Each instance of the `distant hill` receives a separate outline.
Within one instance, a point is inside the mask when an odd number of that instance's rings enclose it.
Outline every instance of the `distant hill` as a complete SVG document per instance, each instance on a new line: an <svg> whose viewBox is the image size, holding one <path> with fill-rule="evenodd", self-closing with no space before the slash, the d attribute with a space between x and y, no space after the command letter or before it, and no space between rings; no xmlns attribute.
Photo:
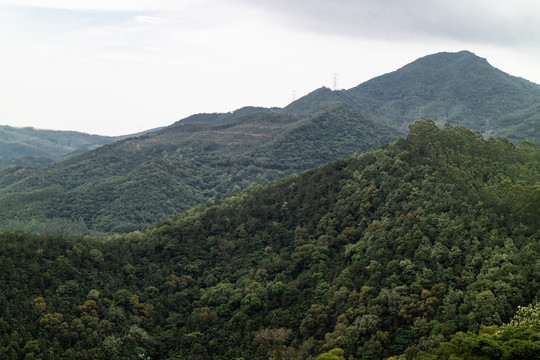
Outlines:
<svg viewBox="0 0 540 360"><path fill-rule="evenodd" d="M382 148L348 157L269 184L256 186L229 198L218 200L182 213L140 231L98 239L27 234L18 232L0 234L0 358L5 359L187 359L415 359L537 359L540 344L539 305L531 305L540 294L540 148L530 142L516 145L506 139L486 139L463 127L438 128L432 120L414 123L408 136ZM305 130L307 125L297 126L292 118L268 118L267 114L256 123L248 122L203 130L216 140L203 145L224 153L251 140L271 134L278 124ZM121 161L130 151L143 154L151 142L164 144L168 136L188 138L198 133L190 124L191 131L165 131L155 138L135 139L111 145L119 154L112 166L129 166ZM139 185L148 190L142 200L153 201L150 177Z"/></svg>
<svg viewBox="0 0 540 360"><path fill-rule="evenodd" d="M326 88L319 89L284 108L289 111L303 111L319 107L323 104L341 101L347 103L368 116L402 131L406 131L408 125L416 120L431 118L441 127L446 123L465 126L486 136L504 136L517 143L527 139L540 145L540 86L527 80L509 75L491 66L486 60L466 51L454 53L439 53L423 57L393 72L377 77L348 90L332 91Z"/></svg>
<svg viewBox="0 0 540 360"><path fill-rule="evenodd" d="M38 169L22 167L7 169L0 173L0 229L23 229L40 232L52 232L90 234L131 231L210 200L230 195L248 187L302 171L341 157L381 146L396 139L398 135L392 128L369 120L346 104L335 104L317 112L298 115L267 109L254 109L236 112L236 116L214 114L198 116L210 120L201 122L181 121L157 132L138 137L128 138ZM215 124L218 117L227 121Z"/></svg>
<svg viewBox="0 0 540 360"><path fill-rule="evenodd" d="M28 127L22 128L0 125L0 167L17 166L40 166L73 154L95 149L98 147L126 137L145 134L145 132L131 135L111 137L107 136L94 135L73 131L41 130Z"/></svg>
<svg viewBox="0 0 540 360"><path fill-rule="evenodd" d="M171 125L172 126L181 125L191 123L206 123L216 125L222 125L227 123L241 116L251 114L253 113L270 112L278 108L270 109L261 107L257 107L247 106L228 113L205 113L195 114L188 117L180 120Z"/></svg>
<svg viewBox="0 0 540 360"><path fill-rule="evenodd" d="M105 136L93 135L72 131L40 130L28 127L24 128L17 128L9 126L0 126L0 166L15 165L23 165L27 166L32 164L31 159L36 159L35 164L37 165L61 158L69 154L77 151L90 150L116 140L118 138Z"/></svg>

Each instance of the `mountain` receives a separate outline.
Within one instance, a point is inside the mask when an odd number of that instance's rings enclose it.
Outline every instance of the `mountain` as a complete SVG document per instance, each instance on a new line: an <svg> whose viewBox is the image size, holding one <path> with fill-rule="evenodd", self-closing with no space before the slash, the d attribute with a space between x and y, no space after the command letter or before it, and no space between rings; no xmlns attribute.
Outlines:
<svg viewBox="0 0 540 360"><path fill-rule="evenodd" d="M536 358L540 336L537 307L530 305L540 294L540 148L528 141L518 146L503 138L486 140L464 127L438 128L432 120L414 123L408 136L382 148L349 157L203 205L137 232L100 239L16 233L0 233L0 358L197 359L316 359L372 359L421 357L425 354L445 354L481 356L490 360L504 353L513 358ZM238 130L238 125L212 131ZM139 148L132 139L125 147Z"/></svg>
<svg viewBox="0 0 540 360"><path fill-rule="evenodd" d="M134 135L120 136L114 137L94 135L72 131L39 130L29 127L22 128L0 125L0 167L19 166L39 166L48 164L55 160L78 153L94 149L98 147L126 137L130 137L145 134L141 133Z"/></svg>
<svg viewBox="0 0 540 360"><path fill-rule="evenodd" d="M281 109L246 107L226 114L198 114L179 121L160 131L138 137L132 137L39 169L30 168L25 165L0 171L0 230L23 229L36 232L95 234L132 231L212 199L225 197L253 185L263 183L320 165L332 160L377 147L403 136L408 125L418 118L432 118L440 127L446 124L463 125L480 132L486 137L502 135L517 143L527 139L540 144L540 86L504 73L469 51L455 53L440 53L424 57L393 72L373 79L349 90L333 91L321 88Z"/></svg>
<svg viewBox="0 0 540 360"><path fill-rule="evenodd" d="M540 145L540 85L507 74L491 66L486 60L466 51L454 53L439 53L423 57L393 72L377 77L348 90L332 91L326 88L321 88L289 105L286 109L290 111L301 111L318 107L324 104L341 101L347 103L368 116L403 131L416 120L431 118L441 127L446 123L465 126L486 136L504 136L517 143L527 139Z"/></svg>
<svg viewBox="0 0 540 360"><path fill-rule="evenodd" d="M181 121L159 131L139 137L125 139L41 168L11 168L0 171L0 221L2 229L24 229L35 232L93 234L131 231L212 199L232 194L250 186L293 174L338 158L378 147L397 138L396 131L367 119L346 104L333 104L320 111L301 115L295 115L269 109L246 108L233 114L211 114L197 116L209 120L200 122Z"/></svg>

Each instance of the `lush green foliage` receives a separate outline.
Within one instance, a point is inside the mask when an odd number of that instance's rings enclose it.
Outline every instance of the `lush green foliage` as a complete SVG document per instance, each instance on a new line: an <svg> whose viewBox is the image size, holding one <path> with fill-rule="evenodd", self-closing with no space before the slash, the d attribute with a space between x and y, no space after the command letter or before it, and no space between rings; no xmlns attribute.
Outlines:
<svg viewBox="0 0 540 360"><path fill-rule="evenodd" d="M132 231L212 199L236 193L245 188L295 173L336 159L379 146L397 138L396 133L387 127L373 123L345 105L333 105L322 111L307 115L295 116L276 111L251 109L242 109L232 114L200 116L146 136L126 139L39 169L11 168L0 172L0 229L55 233L93 235L107 233ZM204 123L189 123L193 119Z"/></svg>
<svg viewBox="0 0 540 360"><path fill-rule="evenodd" d="M431 120L412 125L410 136L387 147L348 158L184 212L160 224L126 235L115 235L101 241L84 238L8 233L0 234L0 357L10 359L133 359L137 358L166 359L300 359L375 359L404 354L411 357L434 352L443 341L460 345L458 331L485 332L483 326L511 326L489 336L508 336L534 342L534 336L515 334L511 320L518 308L534 301L540 294L540 200L540 149L530 142L517 146L504 139L486 139L462 127L438 129Z"/></svg>
<svg viewBox="0 0 540 360"><path fill-rule="evenodd" d="M499 329L495 326L487 327L483 327L478 334L474 333L459 333L453 336L450 341L441 344L434 354L422 354L416 358L420 360L429 359L452 359L456 360L475 359L502 359L515 360L520 359L527 360L540 358L540 303L535 303L528 306L519 308L516 315L509 323L504 325Z"/></svg>

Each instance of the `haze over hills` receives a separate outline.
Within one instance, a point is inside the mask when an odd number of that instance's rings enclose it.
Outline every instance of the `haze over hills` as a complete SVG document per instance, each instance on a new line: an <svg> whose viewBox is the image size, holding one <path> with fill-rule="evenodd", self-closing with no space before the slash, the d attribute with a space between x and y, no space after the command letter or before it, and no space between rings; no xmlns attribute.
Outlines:
<svg viewBox="0 0 540 360"><path fill-rule="evenodd" d="M485 139L463 127L438 128L432 120L414 123L408 136L382 148L347 157L269 184L256 186L229 198L203 205L137 232L100 239L0 232L0 345L0 358L96 359L321 359L431 359L436 358L537 359L540 340L538 304L525 307L540 296L540 148L529 141L517 146L506 139ZM206 134L229 132L224 142L244 147L251 134L271 134L273 125L280 122L295 126L287 116L268 123L268 132L251 122L206 128ZM164 132L148 141L163 142L166 136L190 138L195 132L176 128L177 132ZM144 151L140 138L105 146ZM195 130L201 124L189 124L186 129ZM241 139L233 136L245 127Z"/></svg>
<svg viewBox="0 0 540 360"><path fill-rule="evenodd" d="M20 229L66 233L93 234L131 231L212 199L225 197L253 185L266 182L320 165L338 158L381 146L403 136L408 124L419 118L433 118L439 126L448 123L467 126L486 135L508 135L513 142L529 139L538 143L540 134L540 86L506 74L492 67L484 60L467 51L456 53L442 53L426 56L394 72L375 78L352 89L336 91L321 88L281 109L246 107L230 113L193 115L157 132L116 142L40 169L21 167L0 171L0 229Z"/></svg>
<svg viewBox="0 0 540 360"><path fill-rule="evenodd" d="M82 152L94 149L98 147L126 137L141 135L147 132L142 132L137 134L113 137L87 134L74 131L42 130L29 127L22 128L0 125L0 167L17 166L17 165L28 166L39 166L47 164L59 159Z"/></svg>

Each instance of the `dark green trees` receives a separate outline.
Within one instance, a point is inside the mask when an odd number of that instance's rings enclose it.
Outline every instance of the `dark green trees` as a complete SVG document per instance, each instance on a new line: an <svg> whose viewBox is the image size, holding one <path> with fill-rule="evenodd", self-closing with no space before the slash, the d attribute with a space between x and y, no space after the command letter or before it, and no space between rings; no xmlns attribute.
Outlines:
<svg viewBox="0 0 540 360"><path fill-rule="evenodd" d="M540 150L532 144L515 145L503 139L486 139L464 128L438 128L429 120L412 126L410 137L378 150L350 157L185 212L138 232L101 239L8 233L0 233L0 357L20 359L30 354L39 358L85 358L128 359L136 355L153 359L222 358L266 359L271 356L287 359L332 358L372 359L427 356L479 350L502 356L528 356L535 351L537 331L511 325L518 306L526 306L539 297L540 231L534 202L540 167ZM518 315L519 323L533 315Z"/></svg>

